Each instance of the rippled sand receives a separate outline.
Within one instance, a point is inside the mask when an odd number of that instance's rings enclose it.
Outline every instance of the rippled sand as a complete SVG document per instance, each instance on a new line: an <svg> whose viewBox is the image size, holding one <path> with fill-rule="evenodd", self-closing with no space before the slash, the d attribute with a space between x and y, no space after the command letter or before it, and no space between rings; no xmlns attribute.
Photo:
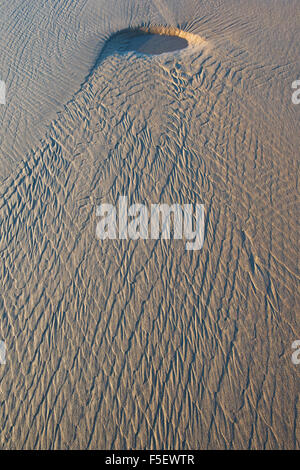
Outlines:
<svg viewBox="0 0 300 470"><path fill-rule="evenodd" d="M7 345L6 365L0 365L0 448L10 449L299 449L299 365L292 364L292 343L299 338L298 180L300 106L292 104L292 82L299 79L299 2L257 0L233 1L116 1L88 0L48 2L0 0L5 15L0 18L0 78L7 83L6 105L0 105L0 208L1 238L0 338ZM120 195L127 195L133 203L205 204L205 239L202 251L187 252L182 240L100 241L96 239L96 206L103 202L115 204Z"/></svg>

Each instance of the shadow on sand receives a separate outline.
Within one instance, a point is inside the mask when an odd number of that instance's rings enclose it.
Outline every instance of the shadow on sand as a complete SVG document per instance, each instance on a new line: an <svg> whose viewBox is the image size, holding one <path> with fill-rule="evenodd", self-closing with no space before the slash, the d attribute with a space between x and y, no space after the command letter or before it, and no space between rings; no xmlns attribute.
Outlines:
<svg viewBox="0 0 300 470"><path fill-rule="evenodd" d="M111 36L104 47L100 55L101 60L105 56L106 56L116 53L120 53L135 52L148 55L156 55L173 52L187 48L190 42L185 37L181 37L174 33L174 34L158 30L153 31L149 30L148 31L144 28L135 29L123 30Z"/></svg>

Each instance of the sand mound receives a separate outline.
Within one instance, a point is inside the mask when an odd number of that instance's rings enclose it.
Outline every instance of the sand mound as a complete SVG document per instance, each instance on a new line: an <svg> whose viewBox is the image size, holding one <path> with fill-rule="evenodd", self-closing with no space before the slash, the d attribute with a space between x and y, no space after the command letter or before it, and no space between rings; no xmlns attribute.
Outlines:
<svg viewBox="0 0 300 470"><path fill-rule="evenodd" d="M173 27L158 26L151 26L125 29L111 36L107 42L101 54L101 59L105 55L109 55L115 53L126 53L132 51L139 53L150 55L157 55L179 51L188 48L189 46L202 45L206 42L202 38L198 36Z"/></svg>

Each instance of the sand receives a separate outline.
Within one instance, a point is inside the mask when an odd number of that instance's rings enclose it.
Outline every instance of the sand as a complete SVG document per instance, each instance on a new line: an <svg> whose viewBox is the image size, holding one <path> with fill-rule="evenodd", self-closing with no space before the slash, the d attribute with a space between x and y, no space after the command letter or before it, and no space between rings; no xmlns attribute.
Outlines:
<svg viewBox="0 0 300 470"><path fill-rule="evenodd" d="M0 449L299 449L299 365L292 364L292 343L299 338L298 179L300 107L292 103L292 83L299 78L300 8L298 0L156 1L56 0L0 0L0 80L6 81L6 105L0 105L0 206L1 240L0 339L6 344L6 364L0 365ZM186 251L182 240L96 240L96 208L101 202L115 204L120 195L127 195L132 203L205 204L205 239L202 251Z"/></svg>

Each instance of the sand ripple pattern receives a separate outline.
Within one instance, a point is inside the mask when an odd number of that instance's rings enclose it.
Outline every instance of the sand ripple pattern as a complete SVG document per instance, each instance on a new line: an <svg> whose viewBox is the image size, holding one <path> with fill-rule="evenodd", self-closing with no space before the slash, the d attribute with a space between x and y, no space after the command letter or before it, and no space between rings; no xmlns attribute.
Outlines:
<svg viewBox="0 0 300 470"><path fill-rule="evenodd" d="M297 141L290 138L294 125L282 127L276 101L270 105L269 92L257 94L257 87L280 78L289 69L276 69L253 62L239 46L226 52L216 44L190 54L152 57L115 53L104 58L54 122L38 148L33 150L0 187L1 333L7 344L7 365L0 367L0 446L4 448L41 449L151 448L164 449L254 449L299 448L299 372L291 362L291 345L298 335L296 316L299 311L297 240ZM128 194L132 202L204 203L206 208L206 233L202 252L186 252L182 241L96 241L96 204L116 201L121 194ZM246 26L241 22L234 25L245 32Z"/></svg>

